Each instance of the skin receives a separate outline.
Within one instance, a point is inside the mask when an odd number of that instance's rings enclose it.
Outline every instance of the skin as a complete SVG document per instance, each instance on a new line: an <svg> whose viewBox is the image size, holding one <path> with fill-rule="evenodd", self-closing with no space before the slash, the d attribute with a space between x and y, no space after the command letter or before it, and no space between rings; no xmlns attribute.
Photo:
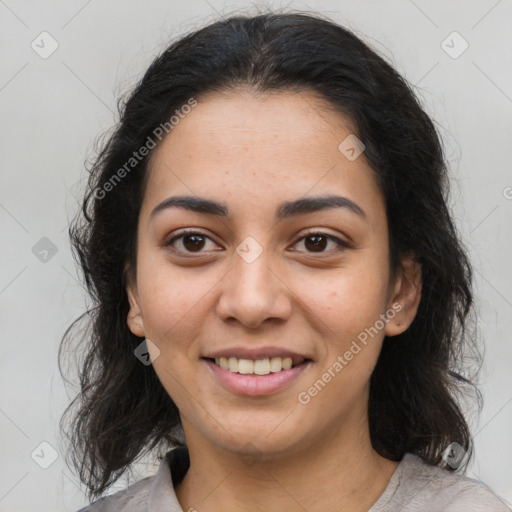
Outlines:
<svg viewBox="0 0 512 512"><path fill-rule="evenodd" d="M337 147L354 130L348 119L330 110L329 105L311 93L282 92L261 96L243 90L199 97L197 105L173 130L151 156L149 179L139 219L137 269L128 268L129 326L133 334L150 339L161 352L152 351L154 371L179 409L191 460L190 470L175 490L182 508L202 511L314 511L326 510L367 511L383 492L398 463L381 457L371 446L368 425L368 382L385 337L402 333L414 319L420 298L421 269L408 257L393 277L389 267L388 234L384 200L364 155L350 162ZM208 352L237 346L261 347L278 346L306 354L314 361L289 387L269 396L247 397L222 389L201 358ZM362 331L371 326L396 303L403 307L306 406L298 402L298 393L307 391L346 350ZM286 200L334 194L349 198L365 211L365 218L345 208L328 209L276 222L274 216L277 205ZM230 208L231 218L218 218L178 208L167 209L151 219L152 208L173 195L196 195L222 202ZM196 252L186 238L174 242L175 251L163 245L184 228L195 228L208 237ZM249 265L235 250L247 236L252 236L264 251ZM316 250L305 232L310 228L352 243L348 249L324 238L325 247Z"/></svg>

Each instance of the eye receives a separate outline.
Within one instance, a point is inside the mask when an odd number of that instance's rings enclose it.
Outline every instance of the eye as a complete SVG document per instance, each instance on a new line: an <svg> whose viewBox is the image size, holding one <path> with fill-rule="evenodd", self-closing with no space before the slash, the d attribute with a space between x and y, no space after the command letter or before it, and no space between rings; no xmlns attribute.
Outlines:
<svg viewBox="0 0 512 512"><path fill-rule="evenodd" d="M208 236L201 232L193 230L185 230L180 233L164 244L165 247L170 247L174 249L178 252L193 253L201 253L205 245L207 240L214 241ZM178 240L183 248L176 248L175 245Z"/></svg>
<svg viewBox="0 0 512 512"><path fill-rule="evenodd" d="M321 253L330 252L325 250L325 249L329 242L334 243L338 248L338 252L350 247L348 243L332 235L326 233L320 232L308 232L305 236L301 237L295 244L295 245L302 241L308 252Z"/></svg>
<svg viewBox="0 0 512 512"><path fill-rule="evenodd" d="M211 238L202 232L190 229L181 232L164 244L165 247L171 247L178 252L187 253L196 253L200 254L205 246L207 240L214 242ZM350 244L328 233L316 232L309 232L304 236L297 240L294 245L304 241L307 252L320 253L330 252L325 250L329 242L331 242L338 247L338 252L350 247ZM176 246L176 242L180 242L181 248Z"/></svg>

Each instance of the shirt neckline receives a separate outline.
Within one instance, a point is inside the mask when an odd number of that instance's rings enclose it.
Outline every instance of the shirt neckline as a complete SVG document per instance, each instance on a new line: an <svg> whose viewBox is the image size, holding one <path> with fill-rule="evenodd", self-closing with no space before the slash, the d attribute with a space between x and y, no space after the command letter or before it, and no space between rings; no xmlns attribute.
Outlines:
<svg viewBox="0 0 512 512"><path fill-rule="evenodd" d="M190 466L189 452L187 446L179 446L168 451L161 463L150 491L148 506L148 512L160 512L164 510L171 512L183 512L176 495L175 491L175 487L181 483ZM386 487L375 503L371 507L368 512L380 512L390 502L397 491L401 482L406 465L415 462L418 457L411 453L406 453L399 462L392 475Z"/></svg>

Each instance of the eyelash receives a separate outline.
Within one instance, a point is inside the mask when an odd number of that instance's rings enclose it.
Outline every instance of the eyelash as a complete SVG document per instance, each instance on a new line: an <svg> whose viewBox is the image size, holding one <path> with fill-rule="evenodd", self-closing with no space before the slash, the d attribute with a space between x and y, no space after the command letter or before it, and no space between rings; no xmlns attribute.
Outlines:
<svg viewBox="0 0 512 512"><path fill-rule="evenodd" d="M327 233L316 231L310 231L295 241L294 245L303 240L310 237L317 236L325 237L329 240L335 242L338 246L338 250L335 252L340 252L351 247L349 243ZM190 235L198 235L213 241L209 236L199 231L188 229L179 233L163 245L166 247L172 247L176 241ZM182 251L178 251L174 248L171 248L176 252L184 252L187 254L202 254L201 251L197 253ZM328 254L329 251L325 251L317 253L305 251L309 254ZM303 252L302 250L297 252Z"/></svg>

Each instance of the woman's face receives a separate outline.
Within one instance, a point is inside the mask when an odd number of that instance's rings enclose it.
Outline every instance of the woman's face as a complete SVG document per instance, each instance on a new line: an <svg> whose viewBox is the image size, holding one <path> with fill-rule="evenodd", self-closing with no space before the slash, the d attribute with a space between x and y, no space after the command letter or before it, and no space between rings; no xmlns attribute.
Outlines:
<svg viewBox="0 0 512 512"><path fill-rule="evenodd" d="M179 409L187 439L199 438L234 453L249 445L261 453L284 453L336 435L355 435L367 421L368 383L385 334L391 336L403 331L416 311L413 302L406 313L400 311L408 293L406 277L399 272L395 281L390 279L387 223L384 200L363 154L358 157L349 122L312 95L282 92L262 97L234 93L204 97L174 128L153 155L147 187L139 219L136 279L128 287L131 309L128 322L133 333L147 338L156 374ZM210 203L199 211L165 202L185 195L198 206L203 199ZM195 234L180 237L187 228Z"/></svg>

